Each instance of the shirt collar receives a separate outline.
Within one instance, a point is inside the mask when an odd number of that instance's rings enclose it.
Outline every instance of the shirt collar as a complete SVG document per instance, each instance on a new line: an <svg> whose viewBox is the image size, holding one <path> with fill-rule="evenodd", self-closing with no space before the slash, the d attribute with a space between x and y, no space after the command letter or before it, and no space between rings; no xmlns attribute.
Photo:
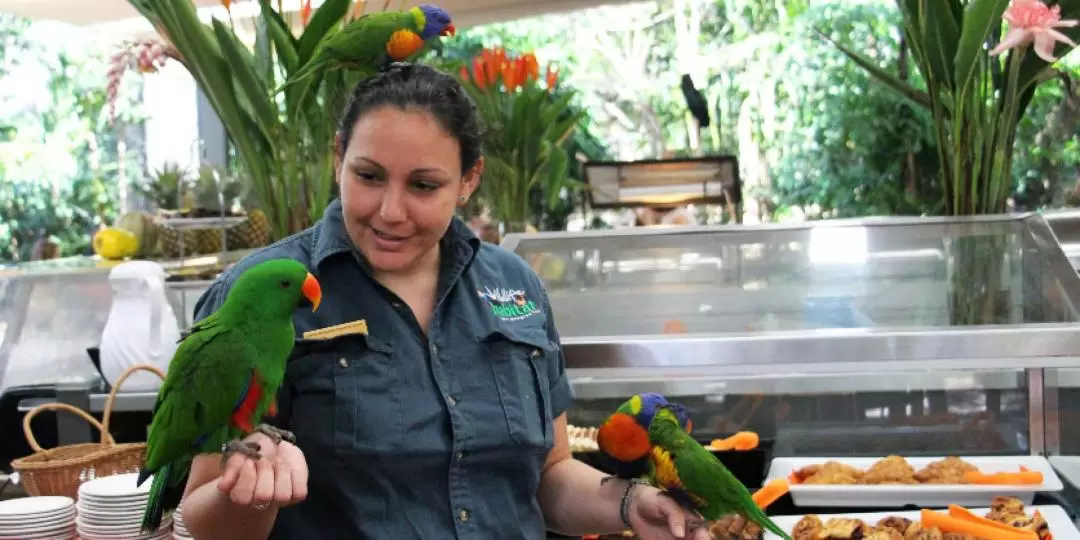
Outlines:
<svg viewBox="0 0 1080 540"><path fill-rule="evenodd" d="M314 268L318 268L327 258L345 253L353 252L368 271L367 262L359 251L355 249L345 227L340 198L335 198L327 207L322 218L316 228L312 253L312 263ZM470 265L480 251L481 241L464 222L455 216L440 242L443 258L443 268L452 270L451 274L458 274Z"/></svg>

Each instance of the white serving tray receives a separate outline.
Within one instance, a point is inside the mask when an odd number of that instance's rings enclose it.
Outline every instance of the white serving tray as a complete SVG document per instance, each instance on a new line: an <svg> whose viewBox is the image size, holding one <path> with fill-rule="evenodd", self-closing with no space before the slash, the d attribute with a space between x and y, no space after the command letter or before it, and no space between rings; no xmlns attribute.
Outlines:
<svg viewBox="0 0 1080 540"><path fill-rule="evenodd" d="M995 496L1005 496L1017 498L1026 505L1031 505L1037 492L1058 492L1064 488L1061 479L1044 456L981 456L963 457L964 460L986 473L1018 471L1021 466L1043 473L1044 481L1042 485L973 485L963 484L885 485L818 485L792 484L789 491L796 506L818 507L856 507L901 508L908 505L922 507L945 507L950 504L966 506L988 506ZM832 460L866 470L883 457L817 457L773 458L765 483L777 478L788 478L795 470ZM943 457L907 457L908 463L917 470Z"/></svg>
<svg viewBox="0 0 1080 540"><path fill-rule="evenodd" d="M1055 540L1080 540L1080 532L1062 507L1054 505L1036 505L1034 506L1025 506L1025 513L1031 516L1037 509L1046 521ZM920 521L920 511L899 511L897 512L851 513L841 514L817 514L823 522L831 518L853 518L860 519L872 525L881 519L890 516L904 517L913 521ZM771 516L772 520L782 529L790 533L798 522L806 515ZM984 516L989 512L989 508L974 508L970 510L980 516ZM765 530L763 540L780 540L780 537Z"/></svg>

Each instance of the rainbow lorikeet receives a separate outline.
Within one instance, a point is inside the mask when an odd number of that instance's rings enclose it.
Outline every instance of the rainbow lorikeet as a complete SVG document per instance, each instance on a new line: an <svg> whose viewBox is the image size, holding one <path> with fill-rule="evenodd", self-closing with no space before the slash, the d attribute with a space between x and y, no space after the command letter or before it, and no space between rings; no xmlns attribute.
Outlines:
<svg viewBox="0 0 1080 540"><path fill-rule="evenodd" d="M274 399L283 380L287 359L293 349L295 332L292 317L293 311L309 302L316 310L321 300L321 286L302 263L288 259L274 259L254 265L237 277L222 305L213 313L193 325L180 341L157 397L149 430L145 460L136 482L140 485L153 475L148 501L143 514L141 527L144 532L156 531L160 526L164 512L176 508L179 503L188 471L195 455L223 451L222 465L232 453L241 453L253 459L260 459L258 443L242 443L242 438L254 432L266 433L277 445L281 440L296 441L291 433L261 423L263 416L276 414Z"/></svg>
<svg viewBox="0 0 1080 540"><path fill-rule="evenodd" d="M644 477L648 472L651 446L648 435L648 429L657 411L663 407L671 407L675 412L687 434L692 431L692 423L686 408L680 404L669 403L665 397L656 393L641 393L633 396L618 407L614 413L609 416L599 428L597 434L597 444L600 452L606 459L607 464L614 472L615 477L627 479Z"/></svg>
<svg viewBox="0 0 1080 540"><path fill-rule="evenodd" d="M674 410L663 407L656 412L648 430L651 446L650 479L655 486L663 490L685 507L698 511L706 520L714 521L733 513L737 513L786 540L791 540L790 536L770 519L753 500L750 492L722 463L719 459L685 432Z"/></svg>
<svg viewBox="0 0 1080 540"><path fill-rule="evenodd" d="M405 11L383 12L364 15L348 23L338 32L321 42L312 57L285 81L283 88L321 71L342 67L351 67L362 70L375 71L394 61L403 61L420 51L429 40L441 36L451 36L455 34L455 28L448 13L441 8L427 3Z"/></svg>

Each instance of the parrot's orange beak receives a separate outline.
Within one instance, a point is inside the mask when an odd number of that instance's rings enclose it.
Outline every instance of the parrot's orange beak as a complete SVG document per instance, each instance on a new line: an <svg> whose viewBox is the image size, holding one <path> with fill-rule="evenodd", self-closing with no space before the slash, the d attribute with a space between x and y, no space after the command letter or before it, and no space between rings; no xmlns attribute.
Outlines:
<svg viewBox="0 0 1080 540"><path fill-rule="evenodd" d="M448 36L452 37L456 35L456 30L455 26L451 23L446 26L440 35L443 36Z"/></svg>
<svg viewBox="0 0 1080 540"><path fill-rule="evenodd" d="M316 278L310 273L308 273L301 290L302 294L313 304L313 312L317 310L321 302L322 294L320 285Z"/></svg>

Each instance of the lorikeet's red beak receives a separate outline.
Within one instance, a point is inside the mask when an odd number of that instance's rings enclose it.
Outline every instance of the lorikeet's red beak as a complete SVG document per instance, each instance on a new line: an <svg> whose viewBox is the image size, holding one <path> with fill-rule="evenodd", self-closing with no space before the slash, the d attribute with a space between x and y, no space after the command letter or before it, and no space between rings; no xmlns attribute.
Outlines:
<svg viewBox="0 0 1080 540"><path fill-rule="evenodd" d="M321 302L322 294L320 284L312 274L308 273L301 290L302 294L313 304L313 312L317 310Z"/></svg>
<svg viewBox="0 0 1080 540"><path fill-rule="evenodd" d="M440 34L442 36L451 36L451 37L456 35L456 27L452 24L448 24Z"/></svg>
<svg viewBox="0 0 1080 540"><path fill-rule="evenodd" d="M626 414L615 413L598 429L597 438L597 443L600 450L621 462L633 462L647 455L651 446L648 433L634 418Z"/></svg>

